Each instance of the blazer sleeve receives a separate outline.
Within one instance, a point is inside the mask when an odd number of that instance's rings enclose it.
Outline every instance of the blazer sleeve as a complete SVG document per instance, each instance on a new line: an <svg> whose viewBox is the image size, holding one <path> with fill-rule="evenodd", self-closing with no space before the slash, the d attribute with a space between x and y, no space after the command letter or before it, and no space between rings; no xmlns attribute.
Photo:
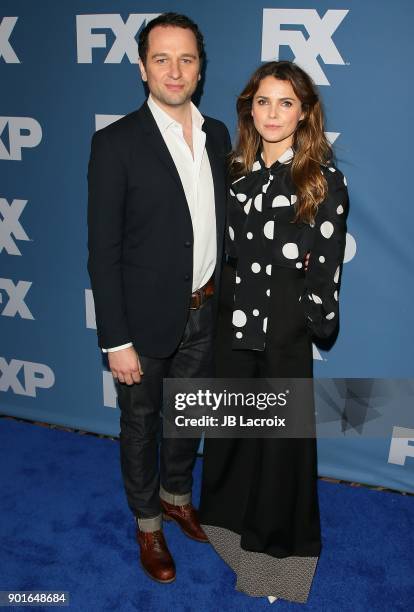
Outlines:
<svg viewBox="0 0 414 612"><path fill-rule="evenodd" d="M232 144L229 132L226 126L223 123L224 141L224 148L226 156L227 157L230 153L232 149ZM228 160L226 158L226 166Z"/></svg>
<svg viewBox="0 0 414 612"><path fill-rule="evenodd" d="M92 139L90 159L88 169L88 267L94 299L98 338L98 343L101 348L118 346L129 342L131 338L128 329L124 296L121 265L122 261L123 230L125 203L127 188L127 175L125 166L109 140L107 133L103 130L95 133Z"/></svg>
<svg viewBox="0 0 414 612"><path fill-rule="evenodd" d="M344 253L346 237L346 218L348 211L348 195L345 178L340 171L332 167L324 170L328 185L328 193L326 199L319 207L315 222L315 236L311 250L308 268L305 279L305 290L301 298L308 326L314 335L323 338L329 337L338 325L339 313L339 285Z"/></svg>

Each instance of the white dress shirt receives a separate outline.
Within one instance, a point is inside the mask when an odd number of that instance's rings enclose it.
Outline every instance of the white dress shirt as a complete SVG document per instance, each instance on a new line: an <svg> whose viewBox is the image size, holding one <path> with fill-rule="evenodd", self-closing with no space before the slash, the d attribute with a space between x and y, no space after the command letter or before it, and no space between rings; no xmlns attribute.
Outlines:
<svg viewBox="0 0 414 612"><path fill-rule="evenodd" d="M177 169L183 187L190 213L193 229L193 281L192 288L193 292L206 284L213 274L216 265L217 253L216 226L214 187L211 169L205 145L207 135L202 130L204 119L193 103L191 102L193 155L185 140L182 126L159 106L150 94L147 102ZM110 352L133 346L130 342L123 345L103 350L103 352Z"/></svg>

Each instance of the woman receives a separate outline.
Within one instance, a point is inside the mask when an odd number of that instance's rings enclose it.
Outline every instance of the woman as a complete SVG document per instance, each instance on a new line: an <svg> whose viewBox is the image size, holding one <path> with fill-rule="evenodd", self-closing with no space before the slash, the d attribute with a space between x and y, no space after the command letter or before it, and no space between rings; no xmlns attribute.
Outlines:
<svg viewBox="0 0 414 612"><path fill-rule="evenodd" d="M324 133L322 108L312 81L304 71L291 62L270 62L258 68L237 100L239 139L230 161L231 184L229 202L227 247L228 265L224 268L216 358L218 377L312 378L312 335L327 338L335 331L338 321L338 285L345 242L348 201L345 178L332 164L332 151ZM237 589L254 596L269 596L270 602L279 597L296 602L306 602L321 548L317 482L316 440L312 438L234 439L205 439L203 482L200 510L203 527L216 550L237 574ZM308 251L310 255L306 273L305 262Z"/></svg>

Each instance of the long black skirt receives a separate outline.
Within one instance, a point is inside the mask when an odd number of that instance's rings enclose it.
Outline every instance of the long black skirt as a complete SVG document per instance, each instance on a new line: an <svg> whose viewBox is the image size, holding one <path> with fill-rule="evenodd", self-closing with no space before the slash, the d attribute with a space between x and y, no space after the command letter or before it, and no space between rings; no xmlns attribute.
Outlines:
<svg viewBox="0 0 414 612"><path fill-rule="evenodd" d="M235 572L237 577L236 589L254 596L273 596L304 603L308 597L321 548L319 508L317 494L317 465L316 440L312 438L211 439L207 437L204 448L203 476L200 509L201 522L214 548ZM265 351L232 349L232 318L235 271L228 266L224 268L216 349L216 376L222 378L312 378L312 344L299 297L303 293L304 276L301 271L273 266L269 316Z"/></svg>

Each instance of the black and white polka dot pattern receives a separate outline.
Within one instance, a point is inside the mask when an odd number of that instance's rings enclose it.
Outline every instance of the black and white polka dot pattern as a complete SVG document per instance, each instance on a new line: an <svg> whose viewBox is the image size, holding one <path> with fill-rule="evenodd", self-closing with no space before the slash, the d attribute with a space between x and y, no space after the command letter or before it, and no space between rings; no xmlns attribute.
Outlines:
<svg viewBox="0 0 414 612"><path fill-rule="evenodd" d="M328 194L326 199L319 207L313 224L293 223L297 198L290 174L290 163L293 153L291 148L268 169L259 155L255 162L251 173L233 182L230 189L229 220L226 249L230 256L238 259L235 292L235 305L236 321L243 321L243 325L235 323L234 347L264 350L269 312L270 282L272 265L294 268L305 274L305 300L301 300L306 320L314 334L321 337L328 337L337 325L338 317L338 288L345 244L348 203L346 180L339 170L332 165L321 169L328 183ZM303 270L306 252L311 252L307 273Z"/></svg>

